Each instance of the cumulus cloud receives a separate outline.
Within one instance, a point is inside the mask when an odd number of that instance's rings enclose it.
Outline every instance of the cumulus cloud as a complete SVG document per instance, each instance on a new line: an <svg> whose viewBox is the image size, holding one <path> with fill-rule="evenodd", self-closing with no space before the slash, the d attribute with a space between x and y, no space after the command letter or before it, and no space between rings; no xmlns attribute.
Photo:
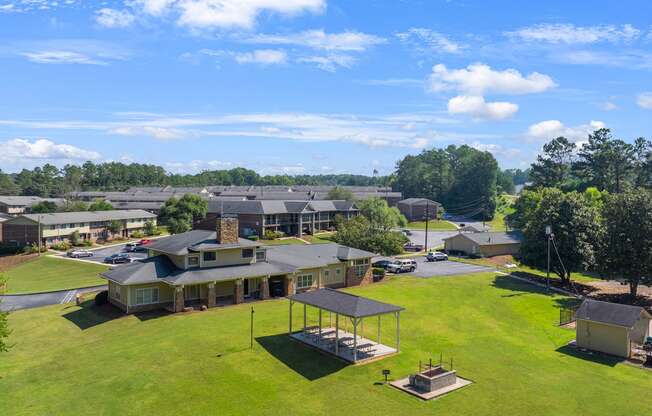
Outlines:
<svg viewBox="0 0 652 416"><path fill-rule="evenodd" d="M47 139L38 139L34 141L30 141L26 139L16 138L0 143L0 147L4 150L0 154L0 159L12 162L23 159L36 159L53 160L57 159L74 160L98 160L102 156L97 152L83 149L67 144L57 144Z"/></svg>
<svg viewBox="0 0 652 416"><path fill-rule="evenodd" d="M400 41L415 48L417 52L424 53L437 53L441 52L455 54L459 53L468 47L467 45L455 41L441 33L424 28L411 28L404 32L397 33L396 36Z"/></svg>
<svg viewBox="0 0 652 416"><path fill-rule="evenodd" d="M255 26L258 16L263 12L280 14L286 16L291 16L303 13L320 13L326 8L325 0L137 0L131 3L143 14L155 17L174 16L177 25L187 27L194 30L211 29L221 29L240 28L249 29Z"/></svg>
<svg viewBox="0 0 652 416"><path fill-rule="evenodd" d="M110 28L121 28L129 26L134 22L135 16L126 10L120 10L108 8L102 8L96 12L95 18L97 23L102 26Z"/></svg>
<svg viewBox="0 0 652 416"><path fill-rule="evenodd" d="M645 92L637 95L637 103L641 108L648 109L652 109L652 92Z"/></svg>
<svg viewBox="0 0 652 416"><path fill-rule="evenodd" d="M588 26L576 26L572 24L539 24L534 26L524 27L514 31L505 33L507 36L521 40L533 42L538 41L556 44L588 44L602 42L608 42L612 43L623 42L630 42L640 37L641 31L628 23L619 27L612 25Z"/></svg>
<svg viewBox="0 0 652 416"><path fill-rule="evenodd" d="M607 101L600 104L600 108L605 111L612 111L618 109L618 105L611 101Z"/></svg>
<svg viewBox="0 0 652 416"><path fill-rule="evenodd" d="M522 94L539 93L553 88L557 85L550 76L536 72L524 76L518 71L514 69L507 69L502 71L494 70L488 65L477 63L462 69L449 69L443 64L438 64L433 67L430 77L430 91L435 92L454 90L475 95L483 95L487 93Z"/></svg>
<svg viewBox="0 0 652 416"><path fill-rule="evenodd" d="M244 41L249 43L266 44L292 45L310 48L318 50L348 52L361 52L371 47L386 42L384 38L369 34L353 31L347 31L336 33L327 33L323 30L319 29L287 34L258 34L244 39Z"/></svg>
<svg viewBox="0 0 652 416"><path fill-rule="evenodd" d="M287 58L286 51L281 50L262 49L264 50L256 50L251 52L235 53L235 61L241 64L252 63L267 65L282 64L286 62Z"/></svg>
<svg viewBox="0 0 652 416"><path fill-rule="evenodd" d="M448 102L448 111L452 114L467 114L476 119L502 120L512 117L518 110L518 105L507 102L486 102L482 96L463 96L452 97Z"/></svg>
<svg viewBox="0 0 652 416"><path fill-rule="evenodd" d="M534 124L530 125L527 132L527 136L534 139L545 140L549 140L561 136L565 137L572 141L579 142L586 139L588 135L601 128L606 128L606 124L601 121L596 121L592 120L588 124L584 124L572 127L568 127L558 120L547 120Z"/></svg>

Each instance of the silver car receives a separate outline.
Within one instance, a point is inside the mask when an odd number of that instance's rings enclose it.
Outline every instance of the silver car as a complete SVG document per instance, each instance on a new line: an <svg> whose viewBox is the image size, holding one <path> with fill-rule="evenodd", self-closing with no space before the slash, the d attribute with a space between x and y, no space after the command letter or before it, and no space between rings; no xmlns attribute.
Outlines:
<svg viewBox="0 0 652 416"><path fill-rule="evenodd" d="M91 251L82 249L76 249L67 252L67 256L71 258L73 258L92 257L93 253Z"/></svg>

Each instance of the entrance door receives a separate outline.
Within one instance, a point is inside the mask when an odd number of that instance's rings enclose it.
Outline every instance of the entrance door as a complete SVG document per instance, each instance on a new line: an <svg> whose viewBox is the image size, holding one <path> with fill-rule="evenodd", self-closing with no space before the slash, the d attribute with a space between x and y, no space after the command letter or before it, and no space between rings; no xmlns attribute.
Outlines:
<svg viewBox="0 0 652 416"><path fill-rule="evenodd" d="M249 279L244 279L243 287L244 297L248 298L249 296L250 298L249 287Z"/></svg>
<svg viewBox="0 0 652 416"><path fill-rule="evenodd" d="M194 285L190 286L185 286L184 289L184 299L187 300L195 300L199 299L199 285Z"/></svg>
<svg viewBox="0 0 652 416"><path fill-rule="evenodd" d="M268 280L269 286L269 293L271 297L281 297L285 296L285 279L284 275L279 277L273 277Z"/></svg>

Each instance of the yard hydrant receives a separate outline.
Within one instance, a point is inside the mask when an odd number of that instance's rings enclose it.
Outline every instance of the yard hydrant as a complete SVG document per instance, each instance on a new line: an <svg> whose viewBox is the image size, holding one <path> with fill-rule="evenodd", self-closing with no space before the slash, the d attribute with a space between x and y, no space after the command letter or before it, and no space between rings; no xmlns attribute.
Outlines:
<svg viewBox="0 0 652 416"><path fill-rule="evenodd" d="M82 297L81 298L81 294L77 293L76 296L76 305L79 306L80 306Z"/></svg>

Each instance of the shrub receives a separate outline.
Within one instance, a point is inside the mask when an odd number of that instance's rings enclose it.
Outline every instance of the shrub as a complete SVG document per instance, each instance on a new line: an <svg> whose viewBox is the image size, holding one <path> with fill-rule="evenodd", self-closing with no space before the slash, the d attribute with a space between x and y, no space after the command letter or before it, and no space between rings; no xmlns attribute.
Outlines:
<svg viewBox="0 0 652 416"><path fill-rule="evenodd" d="M31 254L40 252L39 251L38 246L36 243L32 243L34 244L24 246L22 251L26 254ZM45 245L41 247L41 252L47 252L47 248Z"/></svg>
<svg viewBox="0 0 652 416"><path fill-rule="evenodd" d="M95 297L94 299L95 305L100 306L108 303L108 291L104 290L105 291L100 291Z"/></svg>
<svg viewBox="0 0 652 416"><path fill-rule="evenodd" d="M270 240L272 240L283 237L286 235L283 232L270 230L266 230L264 234L265 239Z"/></svg>
<svg viewBox="0 0 652 416"><path fill-rule="evenodd" d="M259 240L259 236L257 235L251 235L246 238L252 241L257 241Z"/></svg>
<svg viewBox="0 0 652 416"><path fill-rule="evenodd" d="M51 247L53 250L62 251L66 251L71 249L72 245L68 242L64 242L66 241L57 243L51 245Z"/></svg>
<svg viewBox="0 0 652 416"><path fill-rule="evenodd" d="M23 252L24 247L17 245L6 244L2 244L1 246L0 244L0 255L12 255L17 254L21 252Z"/></svg>
<svg viewBox="0 0 652 416"><path fill-rule="evenodd" d="M145 237L145 235L142 231L138 230L135 231L131 233L131 237L136 238L141 238Z"/></svg>

